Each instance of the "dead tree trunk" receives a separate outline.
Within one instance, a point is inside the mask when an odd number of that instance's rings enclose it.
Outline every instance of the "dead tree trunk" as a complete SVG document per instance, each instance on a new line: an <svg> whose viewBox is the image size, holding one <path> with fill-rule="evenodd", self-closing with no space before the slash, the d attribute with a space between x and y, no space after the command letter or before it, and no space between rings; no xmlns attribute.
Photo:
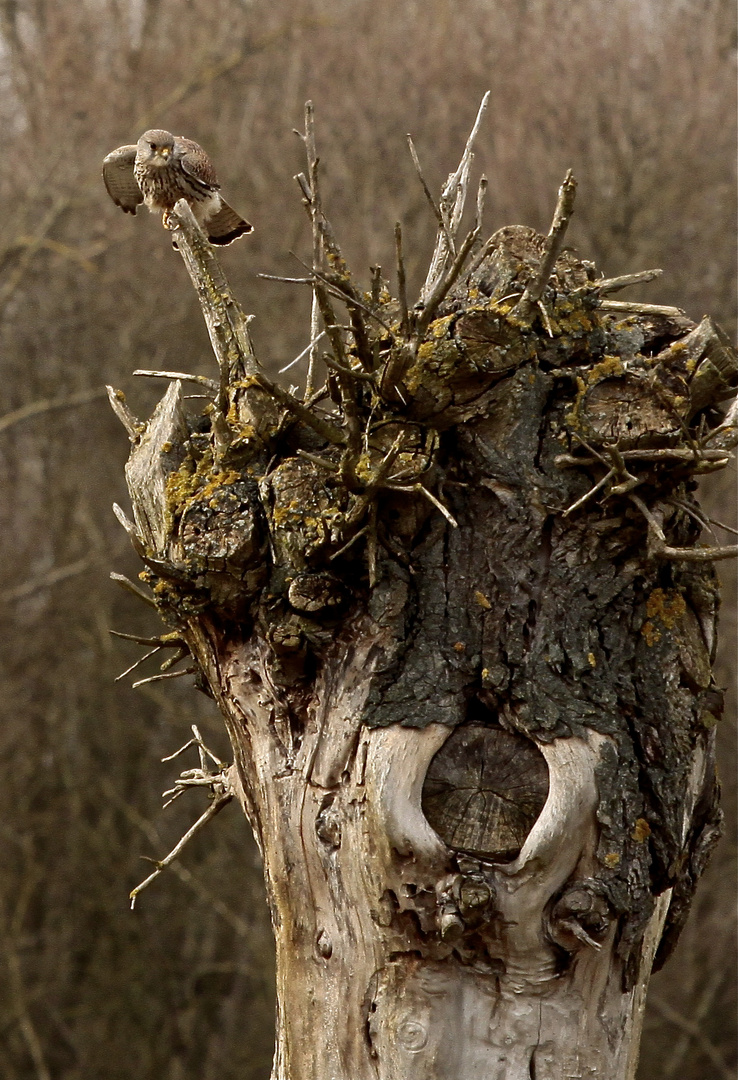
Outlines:
<svg viewBox="0 0 738 1080"><path fill-rule="evenodd" d="M306 279L317 299L308 393L302 401L266 379L254 356L244 316L184 202L173 214L176 241L198 291L221 370L204 413L185 403L177 376L148 424L138 424L115 391L110 397L134 444L127 470L135 524L118 512L144 562L154 601L172 633L154 641L191 654L198 678L220 705L233 748L234 767L220 778L215 808L235 790L261 848L277 947L278 1019L274 1080L336 1080L632 1078L648 974L671 950L719 828L712 736L722 699L710 676L718 595L712 561L736 550L699 546L704 521L693 495L696 475L724 466L737 439L734 408L725 420L715 407L737 384L736 354L709 318L696 325L677 309L607 299L615 290L652 279L657 270L608 281L562 245L574 198L574 180L565 178L549 235L513 225L480 242L482 183L475 228L457 243L474 137L434 208L439 224L437 248L418 304L408 306L398 225L396 298L376 267L366 293L352 279L321 206L310 108L305 131L309 171L299 178L314 230L314 261ZM319 350L328 381L311 389ZM215 784L205 769L183 781Z"/></svg>

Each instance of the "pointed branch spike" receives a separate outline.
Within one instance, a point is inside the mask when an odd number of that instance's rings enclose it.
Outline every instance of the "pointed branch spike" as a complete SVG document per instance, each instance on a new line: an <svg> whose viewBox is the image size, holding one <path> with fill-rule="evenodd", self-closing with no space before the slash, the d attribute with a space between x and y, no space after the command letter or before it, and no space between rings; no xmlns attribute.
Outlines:
<svg viewBox="0 0 738 1080"><path fill-rule="evenodd" d="M485 204L488 187L488 181L486 175L483 174L480 179L477 195L475 226L477 230L481 231Z"/></svg>
<svg viewBox="0 0 738 1080"><path fill-rule="evenodd" d="M175 860L190 840L233 799L232 793L225 793L216 798L163 860L149 860L156 866L156 870L130 892L129 897L133 910L138 895L154 880L158 877L163 870Z"/></svg>
<svg viewBox="0 0 738 1080"><path fill-rule="evenodd" d="M112 507L115 517L128 534L134 548L139 555L145 554L145 547L142 539L134 523L127 516L120 506L114 502Z"/></svg>
<svg viewBox="0 0 738 1080"><path fill-rule="evenodd" d="M152 378L166 378L172 380L180 380L195 383L203 386L215 392L219 390L219 385L217 381L205 376L177 372L143 369L137 369L133 371L133 375Z"/></svg>
<svg viewBox="0 0 738 1080"><path fill-rule="evenodd" d="M561 251L569 221L573 212L576 189L576 181L571 170L569 170L559 190L557 203L552 223L547 236L545 248L537 274L528 285L514 310L517 315L526 318L530 317L537 303L541 298L551 276L557 259Z"/></svg>
<svg viewBox="0 0 738 1080"><path fill-rule="evenodd" d="M138 442L145 427L134 415L127 405L124 393L107 384L106 388L111 407L126 430L132 443Z"/></svg>
<svg viewBox="0 0 738 1080"><path fill-rule="evenodd" d="M444 273L449 257L453 254L455 239L463 214L473 153L473 149L490 97L490 91L487 91L482 100L473 126L456 171L449 176L442 192L439 211L447 225L438 234L425 282L421 291L421 301L426 302Z"/></svg>
<svg viewBox="0 0 738 1080"><path fill-rule="evenodd" d="M395 241L397 266L398 292L401 309L401 331L404 337L409 336L410 330L410 318L408 308L406 284L406 278L403 252L401 223L398 221L395 225Z"/></svg>
<svg viewBox="0 0 738 1080"><path fill-rule="evenodd" d="M170 671L162 674L158 674L132 683L132 688L137 688L141 686L170 679L177 678L196 673L198 669L193 666L176 671Z"/></svg>
<svg viewBox="0 0 738 1080"><path fill-rule="evenodd" d="M592 283L592 288L601 295L612 293L633 285L648 283L660 277L663 273L662 269L656 268L635 273L623 275L608 279L603 278Z"/></svg>
<svg viewBox="0 0 738 1080"><path fill-rule="evenodd" d="M124 575L112 571L109 578L126 591L137 597L151 607L156 608L157 606L154 598L145 593Z"/></svg>
<svg viewBox="0 0 738 1080"><path fill-rule="evenodd" d="M152 657L161 650L161 646L157 646L139 658L132 664L114 679L115 683L119 682L147 660Z"/></svg>
<svg viewBox="0 0 738 1080"><path fill-rule="evenodd" d="M434 288L429 296L417 320L417 330L420 337L424 334L434 317L439 306L455 282L473 245L479 234L479 229L474 229L468 233L451 267L445 277L439 278Z"/></svg>
<svg viewBox="0 0 738 1080"><path fill-rule="evenodd" d="M455 195L455 190L461 182L465 172L467 173L474 145L491 96L491 91L487 90L483 97L458 167L455 173L450 176L444 189L442 197L446 201ZM463 201L458 214L459 220L463 211ZM458 201L459 194L465 197L465 192L460 192L455 196ZM453 215L456 216L456 207Z"/></svg>
<svg viewBox="0 0 738 1080"><path fill-rule="evenodd" d="M449 233L447 223L444 218L441 208L435 201L425 180L417 153L411 135L408 133L406 137L410 153L418 176L427 200L436 218L439 228L445 237L449 250L453 250L453 244L452 239Z"/></svg>

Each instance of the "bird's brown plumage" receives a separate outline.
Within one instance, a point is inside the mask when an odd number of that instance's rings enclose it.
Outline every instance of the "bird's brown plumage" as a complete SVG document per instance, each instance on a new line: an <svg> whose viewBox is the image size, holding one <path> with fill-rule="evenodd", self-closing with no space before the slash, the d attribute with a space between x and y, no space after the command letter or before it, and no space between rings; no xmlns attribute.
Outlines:
<svg viewBox="0 0 738 1080"><path fill-rule="evenodd" d="M233 210L220 194L215 170L206 152L195 142L160 129L151 129L143 134L136 145L124 145L107 155L103 162L103 179L107 190L114 202L126 212L134 214L142 202L151 210L167 214L181 197L187 200L200 226L207 232L210 243L223 245L252 230L252 226Z"/></svg>

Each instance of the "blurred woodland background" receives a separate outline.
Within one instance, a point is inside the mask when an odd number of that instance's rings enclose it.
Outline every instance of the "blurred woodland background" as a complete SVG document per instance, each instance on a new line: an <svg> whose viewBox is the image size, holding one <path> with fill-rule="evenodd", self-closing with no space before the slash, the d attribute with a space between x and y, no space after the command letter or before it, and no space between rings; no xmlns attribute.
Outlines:
<svg viewBox="0 0 738 1080"><path fill-rule="evenodd" d="M475 163L490 179L485 230L519 222L547 230L560 180L570 166L580 183L570 241L608 275L660 266L666 274L633 298L682 306L695 320L708 313L736 334L735 238L736 16L734 0L0 0L0 198L0 414L2 693L0 725L0 1075L10 1080L260 1080L270 1073L273 1010L271 941L258 858L245 821L234 804L129 911L126 893L149 872L140 855L162 857L204 807L193 794L161 814L160 793L191 759L159 763L188 739L193 721L222 758L229 751L214 705L185 679L133 689L114 678L140 655L137 646L110 638L109 629L155 634L156 615L109 580L111 569L135 578L139 567L109 506L128 503L122 474L129 442L102 395L105 382L123 388L136 415L147 416L166 385L131 377L135 367L214 373L214 362L194 292L179 258L155 216L126 217L108 200L99 175L103 155L155 125L199 140L212 156L228 199L255 224L255 234L221 253L223 265L247 312L262 363L274 373L309 342L309 290L257 279L255 273L302 274L290 251L309 257L310 231L292 175L304 167L299 128L306 97L315 102L325 204L355 273L367 281L370 263L393 267L393 222L403 221L411 294L418 289L436 230L405 145L410 131L434 192L455 165L484 90L493 92ZM727 826L674 959L652 984L640 1075L651 1080L722 1080L736 1075L736 713L734 692L718 732ZM735 686L735 568L721 564L725 588L718 681ZM712 516L735 523L734 466L704 486Z"/></svg>

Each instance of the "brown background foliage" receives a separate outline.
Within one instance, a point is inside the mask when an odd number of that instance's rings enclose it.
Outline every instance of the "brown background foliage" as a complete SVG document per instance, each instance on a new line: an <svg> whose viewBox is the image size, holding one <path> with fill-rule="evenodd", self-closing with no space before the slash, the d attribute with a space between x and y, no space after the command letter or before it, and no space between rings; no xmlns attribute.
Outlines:
<svg viewBox="0 0 738 1080"><path fill-rule="evenodd" d="M162 856L201 810L194 795L160 814L159 794L177 767L158 763L187 739L193 721L222 756L228 749L212 705L182 680L134 690L112 679L139 655L134 646L111 641L108 628L154 634L154 615L108 580L111 568L135 576L138 566L108 508L124 498L126 437L102 398L51 409L42 406L112 384L123 388L136 412L147 416L163 386L131 378L137 366L214 374L207 336L185 270L154 217L125 218L108 200L98 175L103 154L156 125L195 138L211 151L227 196L257 225L254 236L223 252L223 264L253 323L258 353L273 372L308 341L309 295L298 288L258 280L255 272L300 273L289 252L310 253L309 231L292 176L304 165L296 128L307 96L316 103L326 205L357 274L376 262L392 266L393 222L403 220L411 289L418 287L435 229L404 145L410 130L434 190L453 167L483 91L493 91L476 163L491 178L486 226L523 223L546 229L565 168L572 167L580 185L571 241L609 275L661 265L666 273L642 298L681 305L696 319L709 312L735 334L735 9L730 0L151 0L0 0L0 118L4 130L0 182L0 413L2 696L0 707L0 1073L9 1080L256 1079L269 1075L272 1029L271 945L258 861L246 824L233 808L191 846L178 873L162 878L129 913L125 894L147 871L140 854ZM642 1077L711 1080L735 1075L735 698L719 732L728 825L676 956L652 985L641 1069ZM733 683L736 575L724 564L726 584L719 681ZM735 468L715 479L706 495L715 516L729 521L735 510Z"/></svg>

